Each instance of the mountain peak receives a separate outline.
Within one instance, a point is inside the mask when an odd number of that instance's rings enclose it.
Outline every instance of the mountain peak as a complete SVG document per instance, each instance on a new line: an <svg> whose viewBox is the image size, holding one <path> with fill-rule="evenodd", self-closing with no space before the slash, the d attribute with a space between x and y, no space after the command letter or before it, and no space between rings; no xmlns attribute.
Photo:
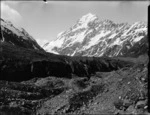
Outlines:
<svg viewBox="0 0 150 115"><path fill-rule="evenodd" d="M76 24L72 27L75 31L76 30L80 28L87 28L89 23L92 22L93 22L99 18L95 15L91 13L89 13L85 15L80 18L77 22L77 24Z"/></svg>
<svg viewBox="0 0 150 115"><path fill-rule="evenodd" d="M89 13L83 16L79 19L79 23L88 23L98 18L97 16L91 13Z"/></svg>

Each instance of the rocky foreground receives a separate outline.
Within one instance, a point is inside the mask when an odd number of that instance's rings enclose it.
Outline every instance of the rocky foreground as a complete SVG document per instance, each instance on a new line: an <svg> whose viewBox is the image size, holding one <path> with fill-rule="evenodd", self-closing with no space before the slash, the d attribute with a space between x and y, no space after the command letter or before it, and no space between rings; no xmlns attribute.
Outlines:
<svg viewBox="0 0 150 115"><path fill-rule="evenodd" d="M98 72L94 75L90 77L90 79L78 77L74 75L72 78L62 78L54 77L50 76L45 78L36 78L26 81L20 82L16 82L0 81L0 114L3 115L39 115L62 114L114 114L118 115L129 114L147 114L147 86L148 80L147 76L148 72L146 64L137 64L133 67L125 67L116 71L108 72Z"/></svg>

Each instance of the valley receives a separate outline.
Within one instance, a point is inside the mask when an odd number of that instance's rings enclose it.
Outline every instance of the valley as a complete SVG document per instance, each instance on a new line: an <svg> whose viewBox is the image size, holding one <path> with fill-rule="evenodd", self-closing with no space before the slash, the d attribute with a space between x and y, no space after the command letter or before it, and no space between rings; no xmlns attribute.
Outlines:
<svg viewBox="0 0 150 115"><path fill-rule="evenodd" d="M39 45L33 37L23 29L16 28L12 23L1 19L2 25L1 24L0 51L0 115L34 115L77 114L81 115L90 114L113 114L111 115L137 114L148 115L148 62L149 64L148 47L146 25L143 23L136 23L131 26L127 24L122 24L116 25L111 21L107 20L99 22L96 16L89 14L82 17L77 24L73 26L71 30L59 34L56 40L46 44L43 47ZM119 31L120 28L124 28L123 32L120 36L112 34L104 32L102 37L100 33L104 31L100 29L107 29L111 27L112 31ZM86 36L82 43L78 43L81 39L77 37L79 31L81 37L83 31L85 32L92 31L92 33ZM119 45L113 45L117 40L126 39L124 42L117 42ZM92 45L87 46L89 41L93 41ZM111 35L113 41L107 40ZM58 44L64 40L63 45ZM103 47L107 44L103 43L107 42L108 47ZM122 37L126 32L127 36ZM82 20L88 16L87 20ZM54 47L49 45L53 43ZM97 31L93 29L97 27ZM103 42L98 42L98 40L103 41ZM82 48L83 52L80 52ZM138 35L138 37L133 37Z"/></svg>

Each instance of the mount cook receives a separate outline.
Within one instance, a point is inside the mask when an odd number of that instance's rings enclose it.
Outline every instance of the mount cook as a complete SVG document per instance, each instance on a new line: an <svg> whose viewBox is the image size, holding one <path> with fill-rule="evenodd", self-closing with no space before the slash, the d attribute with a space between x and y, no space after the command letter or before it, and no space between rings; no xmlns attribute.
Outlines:
<svg viewBox="0 0 150 115"><path fill-rule="evenodd" d="M75 56L87 56L91 57L92 56L96 57L105 56L111 57L120 56L131 56L135 57L147 52L148 51L147 32L147 26L146 22L136 22L131 25L127 23L121 23L119 24L114 22L110 20L107 20L99 21L97 16L90 13L81 17L77 22L77 23L67 30L58 34L57 39L47 43L42 47L48 52L49 52L62 55Z"/></svg>

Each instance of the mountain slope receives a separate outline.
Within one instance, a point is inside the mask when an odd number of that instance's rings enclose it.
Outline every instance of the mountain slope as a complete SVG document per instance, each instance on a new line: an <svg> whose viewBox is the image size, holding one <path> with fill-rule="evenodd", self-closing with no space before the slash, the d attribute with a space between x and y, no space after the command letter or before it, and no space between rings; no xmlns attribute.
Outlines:
<svg viewBox="0 0 150 115"><path fill-rule="evenodd" d="M9 43L15 46L17 46L25 48L39 50L44 51L37 43L35 39L27 33L25 29L22 28L18 28L14 26L11 22L3 20L4 19L0 19L1 23L1 28L0 35L3 37L0 37L0 41Z"/></svg>
<svg viewBox="0 0 150 115"><path fill-rule="evenodd" d="M117 24L110 20L107 20L99 21L97 16L90 13L89 13L77 21L77 23L66 31L62 32L58 35L56 40L50 42L45 44L43 48L47 51L49 52L58 53L62 55L75 56L94 56L98 57L103 56L107 56L111 57L118 56L130 56L127 54L133 54L131 55L136 57L136 56L142 53L146 53L148 48L147 39L147 26L145 22L137 22L131 25L124 23ZM142 48L137 54L137 50L135 50L135 47L142 47Z"/></svg>

